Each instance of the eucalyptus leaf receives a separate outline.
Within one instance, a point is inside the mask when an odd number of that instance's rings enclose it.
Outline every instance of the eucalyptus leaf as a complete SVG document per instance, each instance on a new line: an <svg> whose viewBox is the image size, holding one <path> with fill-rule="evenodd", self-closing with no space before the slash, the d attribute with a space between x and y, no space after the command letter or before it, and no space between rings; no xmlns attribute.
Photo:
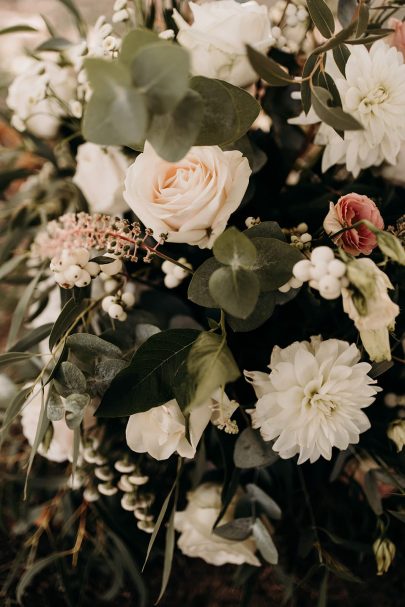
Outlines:
<svg viewBox="0 0 405 607"><path fill-rule="evenodd" d="M3 35L16 33L33 32L38 32L38 29L30 25L26 24L17 24L12 26L11 26L0 29L0 36Z"/></svg>
<svg viewBox="0 0 405 607"><path fill-rule="evenodd" d="M337 46L332 49L333 57L337 66L344 77L345 75L346 64L350 56L350 52L348 48L345 44L342 44Z"/></svg>
<svg viewBox="0 0 405 607"><path fill-rule="evenodd" d="M213 252L216 259L221 263L237 268L241 266L250 266L256 261L257 253L254 244L242 233L236 227L231 227L226 230L218 237L216 239L213 246Z"/></svg>
<svg viewBox="0 0 405 607"><path fill-rule="evenodd" d="M277 520L281 519L282 512L280 508L276 502L266 493L259 487L253 483L249 483L246 487L249 496L258 502L268 516L273 519Z"/></svg>
<svg viewBox="0 0 405 607"><path fill-rule="evenodd" d="M223 310L234 317L243 319L248 317L253 311L258 300L260 289L260 284L259 279L253 271L245 269L241 267L235 269L229 266L219 268L214 272L209 280L209 290L212 297Z"/></svg>
<svg viewBox="0 0 405 607"><path fill-rule="evenodd" d="M357 0L338 0L337 13L338 19L341 24L343 28L350 24L353 19L355 12L357 8Z"/></svg>
<svg viewBox="0 0 405 607"><path fill-rule="evenodd" d="M278 291L270 291L268 292L261 292L259 295L258 300L252 313L245 319L241 319L228 315L226 316L227 322L234 332L249 332L258 328L272 316L277 300Z"/></svg>
<svg viewBox="0 0 405 607"><path fill-rule="evenodd" d="M284 234L278 223L274 221L264 221L259 223L244 231L243 234L249 238L259 237L266 238L275 238L286 243L286 239Z"/></svg>
<svg viewBox="0 0 405 607"><path fill-rule="evenodd" d="M361 130L363 127L355 118L338 107L331 107L330 104L332 97L330 93L321 87L313 86L312 89L312 104L316 113L321 120L338 131L353 130Z"/></svg>
<svg viewBox="0 0 405 607"><path fill-rule="evenodd" d="M201 306L208 308L216 308L220 307L216 301L213 298L209 290L209 280L211 276L222 265L213 256L205 261L195 270L188 288L188 299Z"/></svg>
<svg viewBox="0 0 405 607"><path fill-rule="evenodd" d="M137 28L130 31L123 39L119 56L119 61L124 64L129 68L130 68L133 59L138 51L145 46L158 43L161 40L156 33L148 29Z"/></svg>
<svg viewBox="0 0 405 607"><path fill-rule="evenodd" d="M277 453L274 452L270 443L264 441L257 430L247 427L239 436L236 442L234 452L234 460L235 466L243 469L261 467L270 465L277 461L278 457Z"/></svg>
<svg viewBox="0 0 405 607"><path fill-rule="evenodd" d="M47 403L47 416L50 421L58 421L63 419L65 411L64 405L62 399L56 391L52 385L51 385L48 396Z"/></svg>
<svg viewBox="0 0 405 607"><path fill-rule="evenodd" d="M116 376L103 398L101 403L95 414L99 417L118 417L148 410L153 407L161 405L173 398L173 381L178 369L187 356L188 352L200 333L199 331L192 329L172 329L152 335L135 353L129 365Z"/></svg>
<svg viewBox="0 0 405 607"><path fill-rule="evenodd" d="M52 351L55 346L66 333L77 318L82 313L86 306L84 301L78 303L72 298L66 302L53 326L49 339L49 349Z"/></svg>
<svg viewBox="0 0 405 607"><path fill-rule="evenodd" d="M71 335L67 338L66 343L70 350L77 355L86 355L92 357L104 357L110 359L121 359L123 355L121 349L115 345L95 335L87 333L78 333Z"/></svg>
<svg viewBox="0 0 405 607"><path fill-rule="evenodd" d="M73 46L73 43L65 38L61 37L52 37L39 45L36 49L37 52L49 51L58 52L63 51Z"/></svg>
<svg viewBox="0 0 405 607"><path fill-rule="evenodd" d="M355 38L360 38L366 31L368 26L369 16L369 9L365 1L361 1L359 4L357 23L355 33Z"/></svg>
<svg viewBox="0 0 405 607"><path fill-rule="evenodd" d="M117 61L108 61L97 58L90 58L85 60L84 64L93 93L87 105L83 120L83 134L87 140L100 145L118 145L137 146L144 141L148 120L148 114L145 96L133 86L130 73L124 65Z"/></svg>
<svg viewBox="0 0 405 607"><path fill-rule="evenodd" d="M253 526L253 536L255 540L257 548L264 559L269 563L275 565L278 563L278 552L270 534L265 526L260 519L257 519Z"/></svg>
<svg viewBox="0 0 405 607"><path fill-rule="evenodd" d="M204 105L204 111L202 125L198 136L195 145L224 145L232 143L242 137L248 130L259 114L260 106L256 100L247 92L226 82L201 76L194 76L190 82L190 87L202 97Z"/></svg>
<svg viewBox="0 0 405 607"><path fill-rule="evenodd" d="M24 291L18 302L12 317L8 336L7 340L6 349L9 349L16 340L20 329L23 323L27 308L32 298L38 283L42 276L42 269L40 269L28 285Z"/></svg>
<svg viewBox="0 0 405 607"><path fill-rule="evenodd" d="M288 71L272 59L263 54L247 44L247 54L250 62L253 68L258 74L262 78L272 86L286 86L289 84L294 83L294 78L289 75Z"/></svg>
<svg viewBox="0 0 405 607"><path fill-rule="evenodd" d="M26 350L39 343L47 337L48 337L53 327L53 323L48 323L35 328L13 345L10 349L15 352L23 352Z"/></svg>
<svg viewBox="0 0 405 607"><path fill-rule="evenodd" d="M247 539L252 533L252 529L254 521L252 517L244 517L235 519L223 525L215 527L213 530L214 534L222 538L233 541L243 541Z"/></svg>
<svg viewBox="0 0 405 607"><path fill-rule="evenodd" d="M148 129L147 138L159 156L170 162L175 162L183 158L187 153L194 143L201 128L204 109L203 101L200 95L193 90L189 90L176 106L172 112L167 114L157 114L153 116L151 123Z"/></svg>
<svg viewBox="0 0 405 607"><path fill-rule="evenodd" d="M90 403L90 398L88 394L78 394L74 393L69 395L66 399L64 404L65 412L66 425L71 429L75 429L79 427L83 419L86 406Z"/></svg>
<svg viewBox="0 0 405 607"><path fill-rule="evenodd" d="M188 51L176 44L159 42L152 44L148 44L140 48L133 58L131 64L132 83L146 96L148 106L151 112L161 114L173 111L187 92L189 79L190 61ZM139 137L134 141L140 141Z"/></svg>
<svg viewBox="0 0 405 607"><path fill-rule="evenodd" d="M333 34L335 30L335 24L334 17L332 12L329 8L324 0L307 0L307 7L311 18L314 23L322 35L326 38L330 38Z"/></svg>
<svg viewBox="0 0 405 607"><path fill-rule="evenodd" d="M284 284L291 278L294 265L303 258L302 253L294 247L278 239L272 238L255 237L251 239L257 251L257 260L251 267L255 272L260 282L261 291L272 291L277 289Z"/></svg>
<svg viewBox="0 0 405 607"><path fill-rule="evenodd" d="M68 361L61 362L61 364L55 379L55 387L61 396L66 397L73 393L83 393L86 389L86 378L80 369L72 363Z"/></svg>

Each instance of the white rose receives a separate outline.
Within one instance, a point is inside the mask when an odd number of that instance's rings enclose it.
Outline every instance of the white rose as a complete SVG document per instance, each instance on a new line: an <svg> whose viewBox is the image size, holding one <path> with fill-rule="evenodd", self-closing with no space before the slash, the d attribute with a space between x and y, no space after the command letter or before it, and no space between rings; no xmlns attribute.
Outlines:
<svg viewBox="0 0 405 607"><path fill-rule="evenodd" d="M387 275L379 269L371 259L362 258L355 261L359 269L364 269L364 275L368 274L374 285L374 290L372 296L368 297L366 303L367 307L366 314L360 314L354 303L350 289L342 288L343 309L354 322L356 327L359 331L362 342L372 361L379 362L385 360L391 360L391 355L389 339L389 331L394 329L396 316L400 313L399 306L391 300L388 294L388 289L394 289Z"/></svg>
<svg viewBox="0 0 405 607"><path fill-rule="evenodd" d="M64 419L59 421L51 422L53 429L53 436L49 447L46 452L41 444L37 453L50 460L56 462L61 462L72 459L73 449L73 431L68 428ZM41 409L42 397L42 393L37 388L33 388L38 392L30 403L23 408L21 415L21 422L23 433L31 446L33 445L35 438ZM45 403L49 389L45 387L43 399Z"/></svg>
<svg viewBox="0 0 405 607"><path fill-rule="evenodd" d="M176 400L172 399L165 404L151 409L145 412L133 414L129 418L126 430L126 438L129 448L138 453L147 453L157 460L167 459L175 452L184 457L192 458L195 454L198 443L210 419L212 412L210 407L204 404L190 411L189 427L190 443L186 437L186 420Z"/></svg>
<svg viewBox="0 0 405 607"><path fill-rule="evenodd" d="M254 540L250 538L243 541L233 541L221 538L212 532L213 527L221 509L221 485L206 483L201 485L194 491L188 494L188 505L184 511L175 513L175 529L181 533L177 543L180 550L189 557L198 557L211 564L219 566L227 563L240 564L246 563L256 566L260 566L260 562L255 555L256 546ZM239 496L235 495L221 521L221 525L230 522L234 517L235 504Z"/></svg>
<svg viewBox="0 0 405 607"><path fill-rule="evenodd" d="M177 41L191 52L192 74L215 78L219 78L237 86L244 87L253 83L258 77L248 61L245 44L248 44L263 52L267 52L273 41L267 7L258 5L255 1L240 3L233 0L220 0L199 5L190 1L190 6L194 19L193 24L189 25L175 9L173 17L179 29Z"/></svg>
<svg viewBox="0 0 405 607"><path fill-rule="evenodd" d="M248 162L239 151L223 151L217 146L209 146L193 147L183 159L175 163L166 162L157 155L150 144L146 141L144 151L127 170L124 195L125 200L145 226L153 229L156 239L162 234L168 234L168 242L184 243L211 248L216 237L223 232L230 216L238 207L248 186L251 170Z"/></svg>
<svg viewBox="0 0 405 607"><path fill-rule="evenodd" d="M79 146L77 154L77 166L73 181L82 191L89 203L91 212L106 213L113 215L123 212L127 209L123 196L123 187L125 176L129 161L119 148L112 146L104 147L91 143L86 143Z"/></svg>

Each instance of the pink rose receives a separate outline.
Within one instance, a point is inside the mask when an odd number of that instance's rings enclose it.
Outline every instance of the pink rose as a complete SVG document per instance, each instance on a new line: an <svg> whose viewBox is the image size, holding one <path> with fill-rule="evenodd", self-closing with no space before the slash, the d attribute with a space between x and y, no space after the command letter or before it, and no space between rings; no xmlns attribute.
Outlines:
<svg viewBox="0 0 405 607"><path fill-rule="evenodd" d="M375 203L368 196L351 193L340 198L336 204L330 203L330 209L324 221L323 226L326 231L330 236L344 228L350 227L360 220L367 220L373 224L379 229L384 229L384 224L383 219ZM352 229L347 230L333 239L336 245L342 247L344 251L355 256L362 254L369 255L377 244L376 237L364 224Z"/></svg>
<svg viewBox="0 0 405 607"><path fill-rule="evenodd" d="M405 60L405 22L399 20L392 17L389 21L388 26L394 30L393 33L388 36L386 41L389 45L396 48L400 52L401 52Z"/></svg>

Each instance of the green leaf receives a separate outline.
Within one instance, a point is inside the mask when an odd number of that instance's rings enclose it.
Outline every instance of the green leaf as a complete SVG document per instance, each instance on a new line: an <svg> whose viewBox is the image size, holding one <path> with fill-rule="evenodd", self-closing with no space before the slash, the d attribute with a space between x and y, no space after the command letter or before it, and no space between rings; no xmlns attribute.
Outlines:
<svg viewBox="0 0 405 607"><path fill-rule="evenodd" d="M253 483L249 483L246 487L249 496L258 502L268 516L273 519L277 520L281 519L282 512L280 508L276 502L259 487Z"/></svg>
<svg viewBox="0 0 405 607"><path fill-rule="evenodd" d="M216 259L223 264L229 265L235 268L252 265L256 261L257 253L255 247L249 239L235 227L230 227L215 240L213 247L213 252Z"/></svg>
<svg viewBox="0 0 405 607"><path fill-rule="evenodd" d="M235 466L242 469L255 468L271 465L278 460L278 455L273 450L271 444L263 440L259 432L247 427L239 436L236 442L234 452L234 460Z"/></svg>
<svg viewBox="0 0 405 607"><path fill-rule="evenodd" d="M313 81L318 86L325 89L330 93L332 99L332 103L334 107L336 106L341 107L342 105L340 94L338 89L332 77L326 72L320 70L317 74Z"/></svg>
<svg viewBox="0 0 405 607"><path fill-rule="evenodd" d="M36 432L34 440L32 445L28 462L26 475L24 489L24 500L27 496L27 489L29 476L36 453L44 438L50 423L47 417L46 412L47 407L44 401L44 394L43 394Z"/></svg>
<svg viewBox="0 0 405 607"><path fill-rule="evenodd" d="M254 522L252 517L244 517L235 519L223 525L214 528L213 531L214 534L222 538L232 541L243 541L247 539L252 533L253 522Z"/></svg>
<svg viewBox="0 0 405 607"><path fill-rule="evenodd" d="M190 393L190 399L188 405L189 410L207 401L216 389L236 380L240 376L240 372L231 352L227 346L225 337L212 333L202 332L192 346L187 358L187 369L192 387Z"/></svg>
<svg viewBox="0 0 405 607"><path fill-rule="evenodd" d="M377 244L383 254L389 259L398 263L403 266L405 265L405 252L404 248L399 239L392 234L388 232L384 231L376 231Z"/></svg>
<svg viewBox="0 0 405 607"><path fill-rule="evenodd" d="M345 78L345 72L346 64L350 56L350 52L348 48L345 44L341 44L340 46L334 47L332 51L335 62L341 73Z"/></svg>
<svg viewBox="0 0 405 607"><path fill-rule="evenodd" d="M50 333L53 327L53 323L48 323L37 327L30 332L13 345L10 349L15 352L23 352L33 346L39 343L47 337Z"/></svg>
<svg viewBox="0 0 405 607"><path fill-rule="evenodd" d="M328 603L328 582L329 572L330 571L326 570L320 586L319 594L317 603L317 607L327 607Z"/></svg>
<svg viewBox="0 0 405 607"><path fill-rule="evenodd" d="M63 361L61 364L55 380L55 386L58 392L61 396L66 397L73 393L83 393L86 389L86 380L84 375L78 367L69 361Z"/></svg>
<svg viewBox="0 0 405 607"><path fill-rule="evenodd" d="M360 38L367 29L369 20L369 9L366 2L362 1L359 6L359 10L356 28L355 33L355 38Z"/></svg>
<svg viewBox="0 0 405 607"><path fill-rule="evenodd" d="M90 398L88 394L74 394L69 395L66 399L64 405L66 413L66 424L70 429L74 429L79 428L84 416L86 406L90 403Z"/></svg>
<svg viewBox="0 0 405 607"><path fill-rule="evenodd" d="M72 0L59 0L67 9L70 12L74 19L79 32L85 38L86 31L86 27L85 22L82 17L74 1Z"/></svg>
<svg viewBox="0 0 405 607"><path fill-rule="evenodd" d="M231 143L242 137L248 130L259 114L260 106L256 100L247 92L226 82L201 76L191 78L190 86L193 90L200 94L204 103L204 112L201 130L194 145L223 145Z"/></svg>
<svg viewBox="0 0 405 607"><path fill-rule="evenodd" d="M158 604L162 598L166 590L170 577L175 545L175 533L174 522L177 504L178 494L178 488L176 485L176 489L174 501L170 517L167 524L165 542L164 562L161 586L159 596L155 604Z"/></svg>
<svg viewBox="0 0 405 607"><path fill-rule="evenodd" d="M288 72L280 65L272 59L264 54L258 51L249 45L247 45L247 54L250 62L253 68L261 78L262 78L272 86L286 86L289 84L294 83L294 78L290 76Z"/></svg>
<svg viewBox="0 0 405 607"><path fill-rule="evenodd" d="M52 37L41 44L35 49L37 52L50 51L54 51L58 52L63 51L73 46L73 43L67 39L62 37Z"/></svg>
<svg viewBox="0 0 405 607"><path fill-rule="evenodd" d="M158 43L160 39L157 34L147 29L136 28L138 29L131 30L125 37L122 42L119 57L119 61L126 65L129 69L134 57L140 49L147 45Z"/></svg>
<svg viewBox="0 0 405 607"><path fill-rule="evenodd" d="M232 267L221 267L214 272L209 280L209 291L213 298L222 309L229 314L238 318L247 318L253 311L258 300L260 289L260 284L259 279L253 271L245 269L241 267L235 269Z"/></svg>
<svg viewBox="0 0 405 607"><path fill-rule="evenodd" d="M62 399L59 395L54 388L53 384L52 384L49 391L47 403L47 418L51 421L57 421L62 420L64 416L65 410Z"/></svg>
<svg viewBox="0 0 405 607"><path fill-rule="evenodd" d="M144 95L132 86L130 74L124 65L117 61L108 61L96 58L90 58L85 60L84 64L93 92L90 100L86 108L83 120L83 134L86 139L100 145L118 145L137 146L144 141L148 120L148 113Z"/></svg>
<svg viewBox="0 0 405 607"><path fill-rule="evenodd" d="M29 25L25 24L17 24L15 25L0 29L0 36L12 33L25 32L38 32L38 29Z"/></svg>
<svg viewBox="0 0 405 607"><path fill-rule="evenodd" d="M322 35L326 38L330 38L333 34L335 30L335 25L334 18L333 14L324 1L325 0L307 0L307 7L311 18L314 23Z"/></svg>
<svg viewBox="0 0 405 607"><path fill-rule="evenodd" d="M194 143L201 128L204 106L201 96L193 90L189 90L170 114L154 115L147 133L147 138L159 156L170 162L175 162L183 158Z"/></svg>
<svg viewBox="0 0 405 607"><path fill-rule="evenodd" d="M71 335L67 338L66 343L70 350L77 355L86 355L92 357L104 357L112 359L121 359L123 355L121 350L115 345L95 335L87 333L78 333Z"/></svg>
<svg viewBox="0 0 405 607"><path fill-rule="evenodd" d="M254 270L260 282L261 290L266 292L275 290L284 284L291 278L294 265L303 258L302 253L294 247L280 240L273 238L266 238L256 237L251 239L257 251L257 259L254 265L251 266L251 270Z"/></svg>
<svg viewBox="0 0 405 607"><path fill-rule="evenodd" d="M6 353L0 354L0 368L19 362L27 360L36 355L32 353L20 352L16 351L12 351Z"/></svg>
<svg viewBox="0 0 405 607"><path fill-rule="evenodd" d="M23 261L27 258L27 255L23 254L22 255L18 255L14 256L11 258L6 262L1 265L0 270L0 280L6 277L7 276L17 268L21 263Z"/></svg>
<svg viewBox="0 0 405 607"><path fill-rule="evenodd" d="M79 315L83 312L86 307L86 303L83 301L78 303L72 298L66 302L52 329L49 339L49 349L52 351L54 347L66 333L75 321Z"/></svg>
<svg viewBox="0 0 405 607"><path fill-rule="evenodd" d="M32 581L34 577L44 569L59 559L68 556L72 555L72 550L69 550L57 553L54 553L35 562L22 574L19 580L16 590L16 597L19 604L23 606L23 596L27 588Z"/></svg>
<svg viewBox="0 0 405 607"><path fill-rule="evenodd" d="M134 57L131 63L132 82L146 96L149 109L154 113L164 114L172 111L186 94L189 81L190 59L189 52L176 44L159 42L141 47ZM139 137L136 141L140 141Z"/></svg>
<svg viewBox="0 0 405 607"><path fill-rule="evenodd" d="M213 256L202 263L193 274L188 290L188 299L201 306L209 308L218 308L219 306L212 297L209 290L209 280L211 276L222 265Z"/></svg>
<svg viewBox="0 0 405 607"><path fill-rule="evenodd" d="M269 563L275 565L278 563L278 552L270 534L265 526L260 519L257 519L253 526L253 536L255 540L257 548L264 559Z"/></svg>
<svg viewBox="0 0 405 607"><path fill-rule="evenodd" d="M104 396L96 413L97 417L118 417L146 411L153 407L161 405L173 398L173 381L178 369L187 356L188 352L200 333L199 331L192 329L172 329L155 334L142 344L133 357L128 367L118 374Z"/></svg>
<svg viewBox="0 0 405 607"><path fill-rule="evenodd" d="M301 99L303 107L305 114L309 114L308 113L311 107L311 91L310 82L308 79L312 73L318 60L317 54L311 54L308 58L305 64L303 69L302 76L303 80L301 84Z"/></svg>
<svg viewBox="0 0 405 607"><path fill-rule="evenodd" d="M349 114L345 113L340 107L332 107L329 105L332 99L330 93L321 87L313 86L312 89L312 104L316 113L321 120L338 131L353 130L361 130L363 127L358 121Z"/></svg>
<svg viewBox="0 0 405 607"><path fill-rule="evenodd" d="M7 340L6 349L9 349L16 340L19 331L24 320L26 310L32 298L38 283L42 276L42 267L31 281L26 288L19 300L13 315Z"/></svg>
<svg viewBox="0 0 405 607"><path fill-rule="evenodd" d="M275 238L284 242L287 242L284 234L278 223L273 221L265 221L259 223L244 231L243 234L249 238L259 237L268 238Z"/></svg>
<svg viewBox="0 0 405 607"><path fill-rule="evenodd" d="M271 291L269 292L264 292L260 293L258 300L252 313L245 319L241 319L227 315L226 320L234 332L249 332L254 330L260 326L272 316L276 303L276 294L279 292Z"/></svg>

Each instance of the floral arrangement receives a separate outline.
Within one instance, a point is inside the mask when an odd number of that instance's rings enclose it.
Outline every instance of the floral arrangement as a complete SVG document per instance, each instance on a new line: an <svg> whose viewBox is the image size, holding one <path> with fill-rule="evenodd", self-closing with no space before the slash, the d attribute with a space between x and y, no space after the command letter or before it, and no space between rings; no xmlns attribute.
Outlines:
<svg viewBox="0 0 405 607"><path fill-rule="evenodd" d="M90 600L113 601L128 583L137 606L163 598L179 554L218 566L231 563L246 606L263 569L271 571L288 604L325 606L336 581L359 582L400 569L405 505L404 331L405 221L405 26L401 19L401 2L354 0L279 0L266 4L228 0L170 3L115 0L110 18L100 16L94 25L86 24L73 1L60 0L76 28L68 38L43 16L47 34L17 62L6 94L6 119L1 126L1 276L4 297L1 412L4 483L1 506L10 537L26 537L1 591L24 605L37 575L58 570L61 595L76 605L82 592ZM38 34L32 26L20 24L1 30L0 35ZM156 561L162 582L156 594L148 572ZM89 583L87 568L103 573L100 589Z"/></svg>

